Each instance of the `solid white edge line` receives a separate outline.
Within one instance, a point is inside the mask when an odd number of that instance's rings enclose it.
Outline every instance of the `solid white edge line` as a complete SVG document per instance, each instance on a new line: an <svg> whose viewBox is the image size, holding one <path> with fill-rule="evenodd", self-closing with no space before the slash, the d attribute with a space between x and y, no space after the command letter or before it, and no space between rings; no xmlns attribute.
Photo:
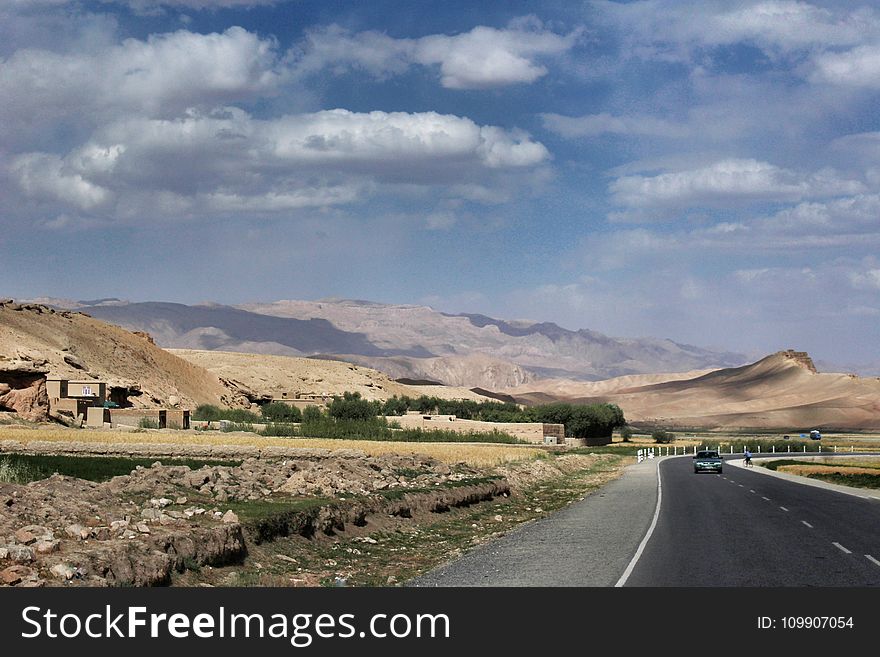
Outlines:
<svg viewBox="0 0 880 657"><path fill-rule="evenodd" d="M871 555L867 554L865 555L864 555L867 559L873 563L878 566L880 566L880 561L879 561Z"/></svg>
<svg viewBox="0 0 880 657"><path fill-rule="evenodd" d="M614 586L617 587L623 587L628 579L641 556L656 527L661 506L662 494L662 485L660 471L660 461L658 461L656 470L657 472L657 500L654 515L650 526L646 534L639 545L636 552L624 572Z"/></svg>
<svg viewBox="0 0 880 657"><path fill-rule="evenodd" d="M832 542L832 546L833 545L842 551L847 554L851 554L852 552L837 542Z"/></svg>

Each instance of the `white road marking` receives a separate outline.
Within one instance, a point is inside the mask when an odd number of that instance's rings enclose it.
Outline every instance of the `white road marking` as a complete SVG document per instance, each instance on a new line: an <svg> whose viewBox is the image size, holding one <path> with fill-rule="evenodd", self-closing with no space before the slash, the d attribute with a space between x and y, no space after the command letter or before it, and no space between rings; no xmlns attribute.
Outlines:
<svg viewBox="0 0 880 657"><path fill-rule="evenodd" d="M786 508L787 507L782 506L779 506L780 509L786 512L790 511Z"/></svg>
<svg viewBox="0 0 880 657"><path fill-rule="evenodd" d="M752 489L751 488L749 492L754 494L755 492L756 494L756 491Z"/></svg>
<svg viewBox="0 0 880 657"><path fill-rule="evenodd" d="M880 562L871 555L865 554L867 555L864 555L867 559L873 563L878 566L880 566Z"/></svg>
<svg viewBox="0 0 880 657"><path fill-rule="evenodd" d="M740 484L737 485L740 487L744 487L744 485Z"/></svg>
<svg viewBox="0 0 880 657"><path fill-rule="evenodd" d="M762 495L762 499L766 501L770 501L770 498L763 496Z"/></svg>
<svg viewBox="0 0 880 657"><path fill-rule="evenodd" d="M635 554L624 572L616 583L614 587L623 587L628 579L642 554L655 529L660 512L662 496L662 485L659 466L661 462L657 462L657 476L658 480L657 491L657 501L654 515L650 526L646 534L639 545Z"/></svg>
<svg viewBox="0 0 880 657"><path fill-rule="evenodd" d="M833 545L842 551L847 554L851 554L851 551L846 548L837 542L832 542L832 546Z"/></svg>
<svg viewBox="0 0 880 657"><path fill-rule="evenodd" d="M813 528L813 526L809 523L807 521L801 520L802 524L803 524L809 528Z"/></svg>

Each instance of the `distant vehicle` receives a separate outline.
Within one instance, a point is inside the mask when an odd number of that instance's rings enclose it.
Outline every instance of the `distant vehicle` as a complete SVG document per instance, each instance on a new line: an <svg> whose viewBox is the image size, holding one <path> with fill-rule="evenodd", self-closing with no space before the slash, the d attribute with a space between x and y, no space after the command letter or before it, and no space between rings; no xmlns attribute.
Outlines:
<svg viewBox="0 0 880 657"><path fill-rule="evenodd" d="M821 434L819 430L811 430L810 433L810 439L813 440L820 440L821 438Z"/></svg>
<svg viewBox="0 0 880 657"><path fill-rule="evenodd" d="M783 439L787 440L790 439L790 436L786 434L786 435L783 436Z"/></svg>
<svg viewBox="0 0 880 657"><path fill-rule="evenodd" d="M713 472L722 473L723 461L717 450L704 450L698 452L694 457L694 473L707 472Z"/></svg>

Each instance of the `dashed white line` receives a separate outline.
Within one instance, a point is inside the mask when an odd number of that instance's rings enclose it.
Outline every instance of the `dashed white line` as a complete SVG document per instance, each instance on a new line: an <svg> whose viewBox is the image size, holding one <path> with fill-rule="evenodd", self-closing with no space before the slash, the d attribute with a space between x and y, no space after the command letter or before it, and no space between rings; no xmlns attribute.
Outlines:
<svg viewBox="0 0 880 657"><path fill-rule="evenodd" d="M880 566L880 561L879 561L871 555L867 554L865 555L864 555L867 559L873 563L878 566Z"/></svg>
<svg viewBox="0 0 880 657"><path fill-rule="evenodd" d="M755 494L756 492L756 491L752 489L751 488L749 492Z"/></svg>
<svg viewBox="0 0 880 657"><path fill-rule="evenodd" d="M762 496L762 499L766 501L770 501L770 498L766 497L767 496Z"/></svg>
<svg viewBox="0 0 880 657"><path fill-rule="evenodd" d="M744 485L740 484L737 485L740 487L744 487Z"/></svg>
<svg viewBox="0 0 880 657"><path fill-rule="evenodd" d="M803 524L809 528L813 528L813 526L809 523L807 521L801 520L802 524Z"/></svg>
<svg viewBox="0 0 880 657"><path fill-rule="evenodd" d="M836 542L832 542L832 544L846 554L851 554L852 552L848 549L841 545L840 543Z"/></svg>
<svg viewBox="0 0 880 657"><path fill-rule="evenodd" d="M779 506L780 509L786 512L787 512L790 510L783 506Z"/></svg>

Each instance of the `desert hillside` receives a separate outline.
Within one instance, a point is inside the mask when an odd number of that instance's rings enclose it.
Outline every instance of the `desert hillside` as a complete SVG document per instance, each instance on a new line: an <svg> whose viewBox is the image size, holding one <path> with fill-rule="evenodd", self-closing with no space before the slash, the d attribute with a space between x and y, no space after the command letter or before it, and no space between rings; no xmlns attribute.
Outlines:
<svg viewBox="0 0 880 657"><path fill-rule="evenodd" d="M156 346L147 335L133 333L77 312L57 311L45 306L30 304L17 304L8 299L0 303L0 408L18 410L17 406L27 407L23 414L39 418L44 412L39 383L47 377L78 379L93 379L107 382L110 388L124 388L134 406L144 407L168 405L170 398L177 397L183 407L192 407L201 403L242 405L248 403L244 391L224 384L217 376Z"/></svg>
<svg viewBox="0 0 880 657"><path fill-rule="evenodd" d="M782 351L743 367L717 370L694 378L620 388L596 394L563 396L571 401L606 401L618 404L631 422L654 423L659 425L716 428L771 428L796 432L811 428L851 430L880 430L880 378L862 378L849 374L818 373L809 357L801 352Z"/></svg>
<svg viewBox="0 0 880 657"><path fill-rule="evenodd" d="M358 392L367 400L385 400L393 396L419 397L424 394L444 398L484 400L488 399L465 388L442 386L411 386L396 382L381 372L344 361L284 356L215 351L171 349L170 353L206 369L223 378L241 383L259 396L275 398L297 392L328 395L340 395L345 392Z"/></svg>

